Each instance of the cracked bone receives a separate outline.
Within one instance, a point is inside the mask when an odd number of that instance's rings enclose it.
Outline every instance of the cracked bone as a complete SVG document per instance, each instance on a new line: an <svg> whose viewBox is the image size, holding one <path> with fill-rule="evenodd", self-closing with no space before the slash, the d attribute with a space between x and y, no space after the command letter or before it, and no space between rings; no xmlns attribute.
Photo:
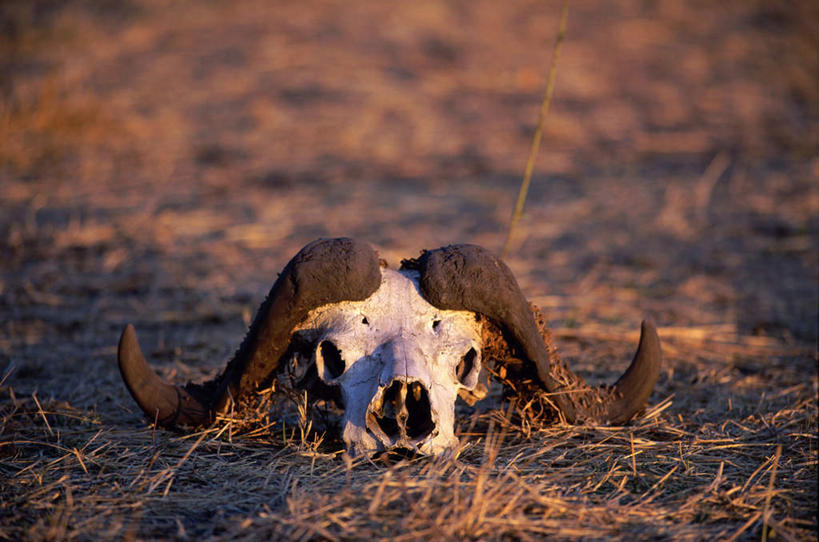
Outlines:
<svg viewBox="0 0 819 542"><path fill-rule="evenodd" d="M347 301L321 307L312 311L296 332L317 336L313 357L319 377L328 385L340 387L345 410L342 420L343 438L350 454L371 453L384 449L401 448L435 455L453 451L458 442L454 434L454 407L459 390L475 391L481 366L480 325L472 312L439 309L428 303L419 293L417 271L396 271L384 268L382 272L381 284L374 294L364 301Z"/></svg>

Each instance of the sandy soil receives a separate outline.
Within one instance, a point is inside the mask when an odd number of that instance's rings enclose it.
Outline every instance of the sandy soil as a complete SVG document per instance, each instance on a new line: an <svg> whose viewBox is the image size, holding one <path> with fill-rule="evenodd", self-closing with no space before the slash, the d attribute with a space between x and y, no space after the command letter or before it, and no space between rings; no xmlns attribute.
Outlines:
<svg viewBox="0 0 819 542"><path fill-rule="evenodd" d="M0 371L13 370L1 386L0 481L4 480L1 537L15 538L34 524L33 538L62 533L93 537L81 510L55 526L24 502L37 485L19 486L44 448L10 445L28 435L17 419L20 396L75 410L96 430L132 431L146 427L115 371L115 344L125 323L135 323L146 351L163 375L181 381L212 375L236 348L256 308L283 265L302 245L320 236L350 236L367 240L393 265L425 248L466 241L501 250L535 124L560 12L558 2L468 0L404 2L346 1L265 2L49 1L2 3L0 17ZM774 501L785 535L800 538L816 529L816 515L802 505L816 490L816 431L817 249L819 238L819 11L809 3L727 2L573 2L556 85L524 218L514 233L509 263L527 296L548 311L565 358L592 381L608 381L624 368L641 318L654 317L666 346L666 365L653 401L676 397L661 419L690 428L732 419L745 424L752 411L778 428L757 459L770 461L776 444L785 446L779 468L793 477ZM188 509L176 522L152 517L148 505L141 520L122 520L109 536L200 533L201 519ZM737 532L758 510L752 507L726 516L684 520L679 536L702 539ZM764 397L793 388L790 407L807 425L796 436L764 418L786 407ZM226 513L221 533L236 533L243 517L261 530L256 502ZM42 439L59 443L45 415L30 417ZM582 536L621 536L594 522ZM756 518L742 535L759 537L762 519ZM343 528L304 536L351 536ZM732 399L750 409L729 414Z"/></svg>

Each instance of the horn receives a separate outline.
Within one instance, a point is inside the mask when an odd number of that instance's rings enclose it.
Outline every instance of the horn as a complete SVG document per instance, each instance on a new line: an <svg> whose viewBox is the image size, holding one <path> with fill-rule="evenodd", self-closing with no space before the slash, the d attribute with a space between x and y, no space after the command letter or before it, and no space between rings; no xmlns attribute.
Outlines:
<svg viewBox="0 0 819 542"><path fill-rule="evenodd" d="M431 304L443 309L466 310L482 314L494 321L519 345L527 359L534 363L538 376L546 390L555 395L551 398L569 424L588 419L608 423L620 423L627 420L643 407L657 380L661 358L659 340L652 322L644 322L640 346L630 367L615 385L613 393L609 394L605 404L589 408L585 407L580 399L567 392L572 391L560 385L551 373L549 351L540 334L526 299L522 293L511 271L502 260L484 248L474 245L451 245L431 251L424 251L418 259L402 261L402 267L419 270L420 276L419 286L422 294Z"/></svg>
<svg viewBox="0 0 819 542"><path fill-rule="evenodd" d="M118 359L119 367L127 388L138 404L149 418L156 419L158 424L163 426L190 425L202 425L211 420L208 408L183 389L166 383L150 368L140 349L134 327L128 324L122 334L118 348Z"/></svg>
<svg viewBox="0 0 819 542"><path fill-rule="evenodd" d="M150 368L140 350L133 327L128 325L121 336L118 353L120 371L130 393L148 417L166 426L207 424L213 419L215 412L223 410L231 399L236 400L268 381L289 345L292 329L307 317L310 310L330 303L365 300L380 286L381 277L379 258L369 245L346 238L317 240L307 245L293 257L279 276L257 313L241 345L223 372L216 379L201 385L189 384L182 388L165 383Z"/></svg>
<svg viewBox="0 0 819 542"><path fill-rule="evenodd" d="M643 320L641 327L641 333L636 353L629 367L614 385L614 399L608 406L606 417L608 422L614 424L622 424L628 422L646 403L658 379L662 357L660 342L655 324L650 320Z"/></svg>

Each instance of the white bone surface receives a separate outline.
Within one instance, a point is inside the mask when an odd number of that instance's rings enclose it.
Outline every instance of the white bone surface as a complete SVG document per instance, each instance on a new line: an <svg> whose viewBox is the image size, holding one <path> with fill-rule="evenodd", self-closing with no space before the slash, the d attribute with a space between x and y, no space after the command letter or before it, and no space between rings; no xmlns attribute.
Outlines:
<svg viewBox="0 0 819 542"><path fill-rule="evenodd" d="M345 407L343 419L343 437L349 454L369 454L391 448L404 448L432 455L452 453L458 442L454 434L454 405L460 389L474 390L481 367L480 325L472 312L443 310L430 305L420 294L418 288L418 273L413 271L398 271L382 268L382 286L365 301L331 304L313 310L296 330L315 344L311 362L315 363L320 378L327 384L340 387ZM410 389L416 392L412 397L428 397L434 429L430 433L413 438L404 431L390 435L382 431L374 416L383 404L385 392L394 381L402 396ZM455 370L470 349L475 349L471 370L459 380ZM344 362L343 373L333 359L333 349L321 344L327 340L337 347ZM418 383L424 386L427 395L419 394Z"/></svg>

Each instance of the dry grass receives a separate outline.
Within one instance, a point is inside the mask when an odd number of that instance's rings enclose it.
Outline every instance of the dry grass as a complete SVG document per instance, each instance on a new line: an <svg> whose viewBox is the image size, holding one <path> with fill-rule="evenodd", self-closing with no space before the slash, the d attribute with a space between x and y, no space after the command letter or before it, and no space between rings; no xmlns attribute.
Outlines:
<svg viewBox="0 0 819 542"><path fill-rule="evenodd" d="M492 409L461 418L462 451L458 460L392 458L343 460L338 440L310 431L305 418L257 425L253 431L237 432L226 421L204 432L181 436L161 431L133 429L135 415L123 411L119 418L80 411L64 403L15 396L12 388L4 385L3 438L0 448L4 498L0 513L3 538L61 539L128 536L151 537L334 539L396 538L411 540L440 536L449 539L601 538L615 536L686 539L729 539L759 537L765 523L783 540L810 539L816 527L816 379L772 393L721 396L725 409L701 408L714 384L697 383L658 404L630 427L523 426L508 419L508 412Z"/></svg>
<svg viewBox="0 0 819 542"><path fill-rule="evenodd" d="M0 423L0 539L422 539L656 538L667 539L814 540L817 529L817 374L816 370L817 102L814 8L747 2L573 4L569 39L561 52L560 79L524 214L518 224L509 262L530 300L547 309L562 356L589 382L612 382L631 354L640 319L651 315L659 325L666 360L648 415L626 427L543 425L523 406L493 402L458 416L463 451L455 462L421 458L344 459L332 416L294 396L281 416L263 410L251 424L225 419L206 431L185 435L154 429L144 420L116 374L115 343L125 322L136 323L144 349L162 375L176 382L202 380L220 370L277 272L296 250L317 236L351 235L373 243L392 264L423 249L464 241L500 247L530 137L559 10L526 0L410 3L355 2L227 3L83 2L2 2L0 37Z"/></svg>

